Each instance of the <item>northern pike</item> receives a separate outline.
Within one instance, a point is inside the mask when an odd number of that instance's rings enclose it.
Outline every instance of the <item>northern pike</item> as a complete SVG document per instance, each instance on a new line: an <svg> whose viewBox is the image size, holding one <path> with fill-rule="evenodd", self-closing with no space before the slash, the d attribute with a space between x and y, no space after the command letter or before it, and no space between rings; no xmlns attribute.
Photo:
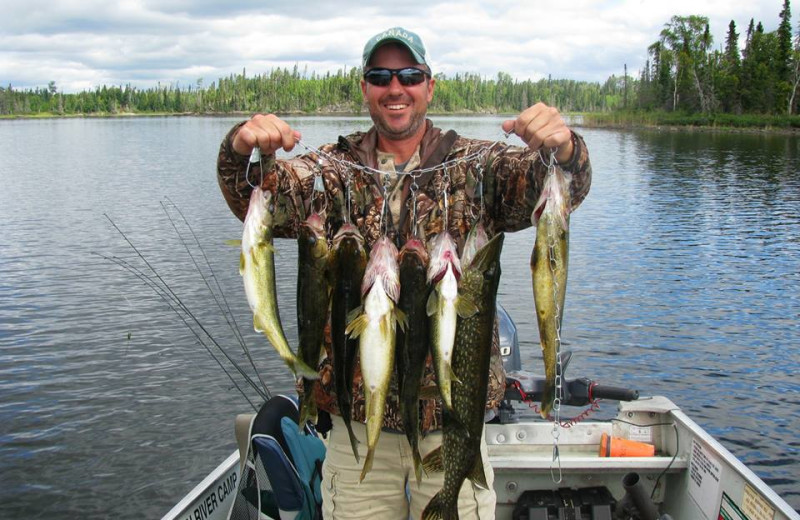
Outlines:
<svg viewBox="0 0 800 520"><path fill-rule="evenodd" d="M550 168L545 177L541 194L537 202L531 218L533 224L536 228L536 237L531 259L531 267L536 314L545 368L545 385L540 413L543 418L547 418L554 404L556 389L557 354L560 348L560 334L565 300L568 268L568 246L570 203L569 181L560 167Z"/></svg>
<svg viewBox="0 0 800 520"><path fill-rule="evenodd" d="M346 330L350 337L359 338L359 353L365 399L367 439L368 450L360 477L361 482L371 469L375 450L383 424L385 403L394 366L396 324L400 322L403 327L402 314L396 307L400 291L400 286L397 259L398 251L390 239L384 236L376 241L372 248L362 284L362 308L359 314L349 322Z"/></svg>
<svg viewBox="0 0 800 520"><path fill-rule="evenodd" d="M319 379L318 373L297 357L291 349L286 339L280 319L275 280L274 254L271 205L272 201L272 193L256 187L251 194L248 210L244 223L240 260L240 273L243 277L246 296L253 315L254 329L258 332L263 332L283 360L296 375L312 379Z"/></svg>
<svg viewBox="0 0 800 520"><path fill-rule="evenodd" d="M430 324L431 347L437 383L444 405L448 408L452 408L451 393L452 382L460 380L451 368L451 360L456 330L456 321L459 314L466 316L475 312L474 304L458 295L458 281L461 275L461 265L458 256L455 242L447 231L442 231L432 240L427 277L428 283L433 287L426 306Z"/></svg>
<svg viewBox="0 0 800 520"><path fill-rule="evenodd" d="M330 256L331 272L334 282L331 300L331 328L333 359L334 381L338 408L347 428L352 448L356 461L360 461L357 449L357 441L351 426L353 375L359 341L346 335L347 316L361 304L361 286L367 262L367 256L364 238L356 227L349 223L344 223L334 237Z"/></svg>
<svg viewBox="0 0 800 520"><path fill-rule="evenodd" d="M452 385L452 410L443 410L444 417L442 445L427 456L424 462L427 471L444 470L444 486L429 502L422 514L422 519L458 519L458 494L467 477L483 489L488 487L481 456L481 445L488 388L490 361L496 311L496 296L501 273L500 258L504 236L501 232L493 237L485 246L478 250L470 264L465 266L459 286L459 293L476 304L477 312L470 317L459 317L452 361L453 368L466 383Z"/></svg>
<svg viewBox="0 0 800 520"><path fill-rule="evenodd" d="M317 366L324 346L324 330L328 317L330 298L330 277L328 269L328 260L329 248L326 238L323 218L318 213L312 213L300 226L298 234L297 318L299 339L298 356L302 361L312 368ZM314 394L315 380L303 378L303 397L300 405L299 428L303 428L309 418L316 423L317 410Z"/></svg>
<svg viewBox="0 0 800 520"><path fill-rule="evenodd" d="M429 328L426 308L429 290L426 277L429 257L423 243L418 238L412 238L404 244L399 254L399 275L402 288L397 306L405 313L408 323L404 334L400 335L401 343L397 346L396 365L398 379L399 403L404 429L412 451L416 479L420 484L422 476L422 460L419 452L420 418L419 402L421 381L429 350Z"/></svg>

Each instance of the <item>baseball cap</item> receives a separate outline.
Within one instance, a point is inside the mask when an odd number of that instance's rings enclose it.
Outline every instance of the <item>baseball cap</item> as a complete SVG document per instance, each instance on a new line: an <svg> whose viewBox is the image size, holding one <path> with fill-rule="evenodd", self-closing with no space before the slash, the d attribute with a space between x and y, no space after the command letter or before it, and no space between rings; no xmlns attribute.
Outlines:
<svg viewBox="0 0 800 520"><path fill-rule="evenodd" d="M401 44L409 50L416 61L420 64L428 65L426 61L426 51L421 39L416 33L407 30L401 27L395 27L381 32L372 37L367 43L364 48L363 55L362 67L366 69L374 51L385 43L394 42Z"/></svg>

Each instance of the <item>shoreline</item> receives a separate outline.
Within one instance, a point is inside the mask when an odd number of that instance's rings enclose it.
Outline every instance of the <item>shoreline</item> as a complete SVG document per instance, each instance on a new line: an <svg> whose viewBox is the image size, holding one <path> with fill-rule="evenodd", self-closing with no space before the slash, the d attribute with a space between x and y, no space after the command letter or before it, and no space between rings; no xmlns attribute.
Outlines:
<svg viewBox="0 0 800 520"><path fill-rule="evenodd" d="M564 113L565 119L572 119L570 126L580 128L625 130L649 130L662 132L677 132L681 131L694 132L757 133L781 135L800 135L800 128L791 126L785 127L772 126L761 123L749 125L745 124L739 126L720 124L701 125L688 123L675 123L635 121L618 118L612 121L606 120L601 114L599 120L593 120L593 114L581 113ZM226 117L250 117L253 112L237 111L225 112L131 112L107 113L56 114L52 113L0 115L0 121L67 119L109 119L187 117L217 118ZM314 112L292 111L290 112L274 112L281 117L369 117L368 112L336 111ZM430 117L445 116L467 117L506 116L513 117L514 113L492 112L429 112Z"/></svg>

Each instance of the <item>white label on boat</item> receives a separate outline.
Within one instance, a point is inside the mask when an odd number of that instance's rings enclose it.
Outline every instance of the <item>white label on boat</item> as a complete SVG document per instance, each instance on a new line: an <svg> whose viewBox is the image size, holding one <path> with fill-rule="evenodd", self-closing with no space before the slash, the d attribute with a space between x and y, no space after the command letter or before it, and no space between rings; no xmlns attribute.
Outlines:
<svg viewBox="0 0 800 520"><path fill-rule="evenodd" d="M775 510L759 492L746 483L743 496L742 511L748 516L750 520L771 520L774 518Z"/></svg>
<svg viewBox="0 0 800 520"><path fill-rule="evenodd" d="M689 494L700 508L706 519L718 519L720 496L721 465L717 458L713 455L700 443L693 439L689 465L690 475L688 482Z"/></svg>
<svg viewBox="0 0 800 520"><path fill-rule="evenodd" d="M629 432L629 440L632 440L642 442L648 442L648 443L652 441L652 427L647 427L631 425Z"/></svg>

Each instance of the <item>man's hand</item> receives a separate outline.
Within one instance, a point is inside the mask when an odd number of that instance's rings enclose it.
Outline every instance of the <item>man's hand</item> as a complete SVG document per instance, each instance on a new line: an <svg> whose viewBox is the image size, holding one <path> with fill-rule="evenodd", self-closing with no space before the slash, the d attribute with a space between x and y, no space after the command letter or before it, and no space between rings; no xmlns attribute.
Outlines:
<svg viewBox="0 0 800 520"><path fill-rule="evenodd" d="M285 122L273 114L257 114L239 128L232 140L231 146L236 153L243 155L249 155L257 144L263 154L273 154L281 148L288 152L293 149L297 140L301 138L301 134L293 129Z"/></svg>
<svg viewBox="0 0 800 520"><path fill-rule="evenodd" d="M557 109L540 102L523 111L515 120L507 120L502 123L502 131L516 133L532 150L557 148L556 159L559 163L567 162L572 156L574 147L571 137L571 133Z"/></svg>

